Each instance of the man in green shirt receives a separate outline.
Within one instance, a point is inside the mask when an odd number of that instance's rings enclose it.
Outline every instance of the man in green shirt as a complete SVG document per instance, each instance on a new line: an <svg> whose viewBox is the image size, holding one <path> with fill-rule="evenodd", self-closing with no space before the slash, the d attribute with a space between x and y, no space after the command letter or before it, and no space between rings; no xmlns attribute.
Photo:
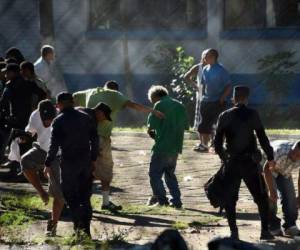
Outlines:
<svg viewBox="0 0 300 250"><path fill-rule="evenodd" d="M149 202L149 205L157 204L162 205L169 205L169 202L166 196L166 192L163 184L162 177L164 175L165 182L172 197L171 202L171 206L178 208L182 208L181 196L175 172L178 155L182 153L184 134L184 130L189 128L187 114L184 106L176 100L169 97L167 89L162 86L152 86L148 92L148 98L154 104L154 110L162 112L165 116L165 118L161 120L151 114L148 116L148 134L156 141L152 149L152 153L149 172L150 182L152 188L153 194Z"/></svg>
<svg viewBox="0 0 300 250"><path fill-rule="evenodd" d="M151 113L159 119L163 118L165 116L160 112L131 101L120 92L118 84L114 81L107 81L103 89L100 87L77 92L73 94L75 105L91 108L97 105L97 103L102 102L108 105L112 111L111 114L112 121L106 121L99 124L97 128L100 142L99 153L96 164L96 168L94 174L95 178L100 180L102 185L102 190L103 200L102 209L106 209L112 211L120 210L123 208L114 204L110 201L109 196L110 185L113 177L113 162L111 146L111 135L115 120L118 112L125 108L129 108L144 113Z"/></svg>

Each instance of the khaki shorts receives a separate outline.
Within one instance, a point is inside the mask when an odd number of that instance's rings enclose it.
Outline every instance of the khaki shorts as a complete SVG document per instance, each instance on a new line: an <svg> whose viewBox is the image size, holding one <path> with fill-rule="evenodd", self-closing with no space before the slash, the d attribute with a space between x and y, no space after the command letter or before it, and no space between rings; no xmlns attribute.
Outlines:
<svg viewBox="0 0 300 250"><path fill-rule="evenodd" d="M30 169L32 170L39 171L43 171L44 167L44 163L47 155L47 153L39 147L39 145L34 144L32 149L31 149L24 154L21 159L21 165L22 171L25 171ZM59 160L56 158L53 162L51 167L52 171L52 175L49 179L49 195L50 195L58 199L64 200L61 188L60 181L60 171Z"/></svg>
<svg viewBox="0 0 300 250"><path fill-rule="evenodd" d="M96 167L94 172L94 176L95 178L101 180L99 181L111 182L113 178L113 164L114 166L112 155L111 143L111 139L100 136L99 138L100 142L99 149L99 154L96 163Z"/></svg>

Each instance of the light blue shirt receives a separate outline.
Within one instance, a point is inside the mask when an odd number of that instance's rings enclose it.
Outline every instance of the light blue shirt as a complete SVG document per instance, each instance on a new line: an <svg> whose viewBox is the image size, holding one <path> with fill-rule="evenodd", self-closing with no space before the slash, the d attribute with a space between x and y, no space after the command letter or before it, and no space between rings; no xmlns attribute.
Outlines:
<svg viewBox="0 0 300 250"><path fill-rule="evenodd" d="M201 83L203 86L203 93L202 100L205 102L214 102L218 101L221 97L224 91L224 89L227 85L231 84L229 73L227 71L223 66L218 63L211 65L207 65L203 68L202 75Z"/></svg>

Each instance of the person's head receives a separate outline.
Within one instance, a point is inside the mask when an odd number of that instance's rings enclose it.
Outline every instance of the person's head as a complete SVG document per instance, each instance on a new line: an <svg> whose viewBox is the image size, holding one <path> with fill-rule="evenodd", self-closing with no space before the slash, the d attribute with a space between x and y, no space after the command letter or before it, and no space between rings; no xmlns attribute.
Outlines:
<svg viewBox="0 0 300 250"><path fill-rule="evenodd" d="M56 98L57 108L61 111L67 108L71 108L74 107L74 102L72 94L66 92L62 92L58 94Z"/></svg>
<svg viewBox="0 0 300 250"><path fill-rule="evenodd" d="M33 63L26 61L25 61L21 63L20 68L20 72L23 77L28 80L33 79L35 76L35 72Z"/></svg>
<svg viewBox="0 0 300 250"><path fill-rule="evenodd" d="M171 250L169 249L176 250L189 250L185 241L178 231L173 229L167 229L161 233L155 241L151 247L151 250Z"/></svg>
<svg viewBox="0 0 300 250"><path fill-rule="evenodd" d="M205 60L205 56L206 56L208 50L206 49L207 50L203 50L201 56L200 63L202 67L206 66L207 64Z"/></svg>
<svg viewBox="0 0 300 250"><path fill-rule="evenodd" d="M7 59L15 59L17 63L18 64L22 63L25 59L20 50L14 47L9 48L6 52L6 56L4 57Z"/></svg>
<svg viewBox="0 0 300 250"><path fill-rule="evenodd" d="M207 65L212 65L216 63L218 59L218 57L219 55L217 50L213 49L210 48L210 49L205 50L205 53L203 62Z"/></svg>
<svg viewBox="0 0 300 250"><path fill-rule="evenodd" d="M5 73L5 76L6 80L12 80L16 78L18 75L19 77L20 72L20 68L18 64L12 63L6 64L6 67L1 70L1 71Z"/></svg>
<svg viewBox="0 0 300 250"><path fill-rule="evenodd" d="M49 127L56 116L57 112L55 107L52 103L51 100L44 100L40 102L39 101L38 108L42 122L45 128Z"/></svg>
<svg viewBox="0 0 300 250"><path fill-rule="evenodd" d="M97 122L99 123L104 121L105 120L112 121L111 116L111 109L107 104L100 102L93 108L95 112Z"/></svg>
<svg viewBox="0 0 300 250"><path fill-rule="evenodd" d="M293 146L290 152L289 156L291 159L291 160L295 162L296 161L300 161L300 141L297 141Z"/></svg>
<svg viewBox="0 0 300 250"><path fill-rule="evenodd" d="M43 47L42 45L41 51L41 55L44 60L49 63L53 61L55 58L55 56L54 47L49 45L44 45Z"/></svg>
<svg viewBox="0 0 300 250"><path fill-rule="evenodd" d="M6 64L5 61L0 61L0 81L5 82L6 81L5 72L2 72L2 69L6 68Z"/></svg>
<svg viewBox="0 0 300 250"><path fill-rule="evenodd" d="M116 90L114 91L119 91L119 86L117 82L116 81L110 80L111 81L107 81L104 86L105 89Z"/></svg>
<svg viewBox="0 0 300 250"><path fill-rule="evenodd" d="M154 104L159 101L162 97L167 96L169 94L167 89L164 87L160 85L152 85L148 91L148 98L151 103Z"/></svg>
<svg viewBox="0 0 300 250"><path fill-rule="evenodd" d="M233 97L232 99L234 104L248 104L248 100L250 93L250 89L248 87L241 85L237 86L235 86L233 92Z"/></svg>

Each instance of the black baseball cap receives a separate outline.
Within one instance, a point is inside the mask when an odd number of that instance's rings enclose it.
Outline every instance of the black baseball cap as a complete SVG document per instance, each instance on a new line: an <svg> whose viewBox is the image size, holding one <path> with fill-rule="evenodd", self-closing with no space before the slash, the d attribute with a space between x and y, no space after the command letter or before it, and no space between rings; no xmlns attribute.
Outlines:
<svg viewBox="0 0 300 250"><path fill-rule="evenodd" d="M59 93L56 97L56 99L57 103L66 102L73 102L73 97L71 93L66 92L63 92Z"/></svg>
<svg viewBox="0 0 300 250"><path fill-rule="evenodd" d="M235 86L233 92L233 97L236 98L248 98L250 94L250 90L249 87L242 85L237 85L239 86Z"/></svg>
<svg viewBox="0 0 300 250"><path fill-rule="evenodd" d="M98 103L93 109L96 111L99 110L97 111L102 111L104 114L107 120L112 121L111 116L110 116L112 111L110 107L106 104L102 102Z"/></svg>
<svg viewBox="0 0 300 250"><path fill-rule="evenodd" d="M40 102L38 106L38 109L40 113L40 116L43 122L44 121L51 120L55 118L57 113L56 109L53 104L52 104L50 100L44 100Z"/></svg>
<svg viewBox="0 0 300 250"><path fill-rule="evenodd" d="M2 68L1 71L4 72L11 71L15 72L19 72L20 70L20 68L18 64L14 63L8 63L5 68Z"/></svg>

